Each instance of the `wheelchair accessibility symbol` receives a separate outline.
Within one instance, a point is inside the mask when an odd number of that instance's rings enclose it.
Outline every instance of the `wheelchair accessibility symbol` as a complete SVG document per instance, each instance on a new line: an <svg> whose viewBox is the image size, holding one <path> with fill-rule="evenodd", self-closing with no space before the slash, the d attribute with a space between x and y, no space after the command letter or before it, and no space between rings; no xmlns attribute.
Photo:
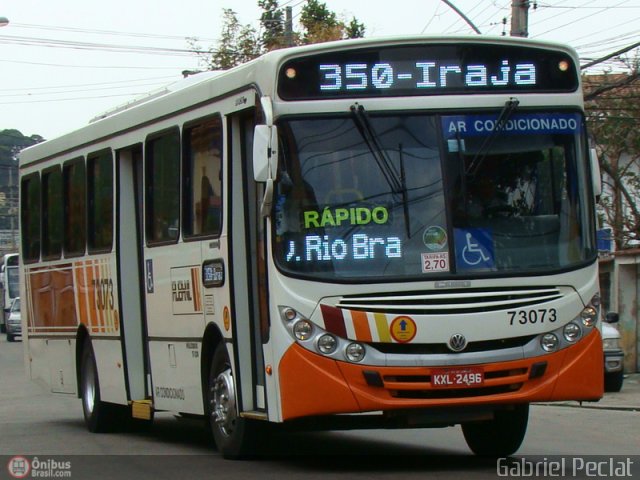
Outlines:
<svg viewBox="0 0 640 480"><path fill-rule="evenodd" d="M458 268L465 269L490 269L494 268L494 257L492 235L491 229L455 229L454 232L456 248L456 256Z"/></svg>

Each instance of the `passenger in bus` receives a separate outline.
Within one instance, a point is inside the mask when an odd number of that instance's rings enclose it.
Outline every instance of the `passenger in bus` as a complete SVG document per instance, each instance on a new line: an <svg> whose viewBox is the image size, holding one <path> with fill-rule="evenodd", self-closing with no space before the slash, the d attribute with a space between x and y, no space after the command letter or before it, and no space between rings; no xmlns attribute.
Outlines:
<svg viewBox="0 0 640 480"><path fill-rule="evenodd" d="M216 194L210 181L207 175L203 175L201 182L201 195L200 208L201 212L200 219L200 233L213 233L218 232L220 228L221 212L221 200L220 196Z"/></svg>

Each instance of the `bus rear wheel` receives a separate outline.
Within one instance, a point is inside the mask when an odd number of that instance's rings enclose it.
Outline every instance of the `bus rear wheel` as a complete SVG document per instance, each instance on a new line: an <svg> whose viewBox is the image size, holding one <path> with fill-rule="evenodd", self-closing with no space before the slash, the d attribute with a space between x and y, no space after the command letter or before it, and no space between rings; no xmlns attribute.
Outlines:
<svg viewBox="0 0 640 480"><path fill-rule="evenodd" d="M94 433L105 432L114 427L119 421L115 411L115 407L102 401L100 394L100 387L94 352L90 340L86 339L84 343L81 359L80 370L80 388L84 418L88 430Z"/></svg>
<svg viewBox="0 0 640 480"><path fill-rule="evenodd" d="M516 452L521 445L526 433L529 413L529 404L514 405L510 410L501 410L496 412L493 420L465 423L461 425L465 439L470 449L477 455L489 457L506 457Z"/></svg>
<svg viewBox="0 0 640 480"><path fill-rule="evenodd" d="M260 445L262 427L261 422L240 417L238 413L237 397L234 380L231 368L231 363L225 346L222 342L216 349L212 359L209 373L206 398L209 422L215 443L219 451L225 458L236 459L255 455Z"/></svg>

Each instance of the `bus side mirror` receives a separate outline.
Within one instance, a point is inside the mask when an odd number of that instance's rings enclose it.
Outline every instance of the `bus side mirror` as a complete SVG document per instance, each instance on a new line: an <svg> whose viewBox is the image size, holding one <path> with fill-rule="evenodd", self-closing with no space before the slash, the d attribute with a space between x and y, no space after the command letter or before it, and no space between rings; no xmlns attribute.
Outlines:
<svg viewBox="0 0 640 480"><path fill-rule="evenodd" d="M608 323L617 323L619 320L619 314L616 312L608 312L605 316L605 321Z"/></svg>
<svg viewBox="0 0 640 480"><path fill-rule="evenodd" d="M269 179L275 179L275 172L277 172L277 127L265 125L256 125L254 132L253 147L253 161L254 179L258 182L265 182Z"/></svg>
<svg viewBox="0 0 640 480"><path fill-rule="evenodd" d="M589 148L589 154L591 166L592 180L594 194L597 200L601 196L602 192L602 187L601 174L599 164L598 156L595 148Z"/></svg>

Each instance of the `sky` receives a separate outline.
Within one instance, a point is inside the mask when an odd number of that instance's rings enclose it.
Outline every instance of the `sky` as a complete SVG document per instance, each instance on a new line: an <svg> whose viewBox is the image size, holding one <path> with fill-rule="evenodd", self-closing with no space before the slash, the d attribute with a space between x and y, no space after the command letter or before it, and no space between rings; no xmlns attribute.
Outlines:
<svg viewBox="0 0 640 480"><path fill-rule="evenodd" d="M180 80L184 70L202 69L201 60L191 52L187 39L196 37L200 47L207 49L216 45L222 28L222 10L227 7L235 11L241 24L249 24L258 29L261 11L256 0L56 0L1 0L0 17L9 18L9 25L0 28L0 129L17 129L25 135L37 134L50 139L84 126L91 118L144 94ZM575 48L584 61L595 59L640 41L640 0L530 0L538 6L529 10L529 38L567 43ZM463 19L441 0L324 0L327 7L346 20L356 17L366 28L366 37L410 34L476 34ZM450 0L483 34L500 35L509 33L511 0ZM295 27L305 0L280 0L279 6L292 6ZM606 68L619 69L623 64L615 60L605 63Z"/></svg>

